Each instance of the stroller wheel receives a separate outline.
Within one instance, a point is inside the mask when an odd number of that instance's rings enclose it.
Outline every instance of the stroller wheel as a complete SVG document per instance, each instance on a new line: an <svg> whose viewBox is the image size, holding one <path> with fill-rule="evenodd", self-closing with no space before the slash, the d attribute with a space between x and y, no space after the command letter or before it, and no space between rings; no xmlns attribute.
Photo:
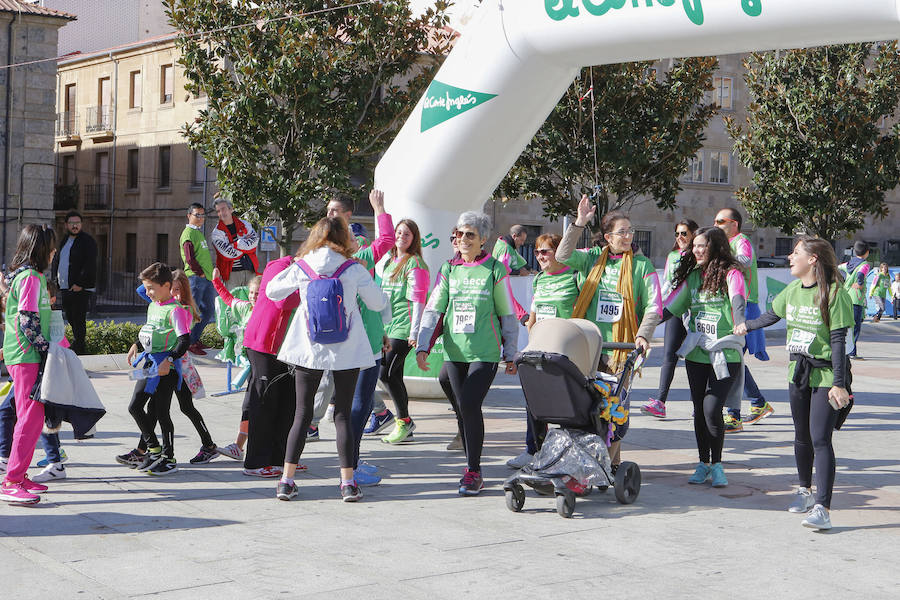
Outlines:
<svg viewBox="0 0 900 600"><path fill-rule="evenodd" d="M524 506L525 500L525 493L522 485L514 484L510 489L506 490L505 495L507 508L511 511L516 512L520 512Z"/></svg>
<svg viewBox="0 0 900 600"><path fill-rule="evenodd" d="M556 495L556 501L557 511L560 516L564 518L570 518L573 516L576 499L574 494L570 492L559 494Z"/></svg>
<svg viewBox="0 0 900 600"><path fill-rule="evenodd" d="M629 461L625 461L620 464L615 476L615 484L614 489L617 500L622 504L630 504L636 501L640 491L641 481L641 474L639 466L635 463Z"/></svg>

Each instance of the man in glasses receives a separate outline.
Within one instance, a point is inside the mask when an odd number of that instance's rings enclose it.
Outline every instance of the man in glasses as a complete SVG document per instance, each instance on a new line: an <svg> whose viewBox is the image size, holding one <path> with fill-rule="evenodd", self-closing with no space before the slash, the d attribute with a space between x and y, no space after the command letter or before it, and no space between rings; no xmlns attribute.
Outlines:
<svg viewBox="0 0 900 600"><path fill-rule="evenodd" d="M192 327L190 334L190 344L189 349L193 354L206 355L199 341L204 328L215 319L215 299L217 295L212 283L213 265L211 254L203 230L206 214L205 208L200 203L192 203L188 208L187 217L188 221L180 238L181 255L193 298L201 315L201 320Z"/></svg>
<svg viewBox="0 0 900 600"><path fill-rule="evenodd" d="M724 231L729 240L731 249L735 257L744 269L748 294L746 310L746 319L754 319L760 317L758 285L757 257L749 237L741 233L742 215L737 209L725 208L716 213L715 226ZM744 394L751 402L750 415L742 421L740 406L728 406L725 420L726 432L737 432L743 430L743 424L753 424L774 413L772 406L767 402L745 363L744 384ZM747 334L745 349L762 361L770 360L766 351L765 337L761 329Z"/></svg>
<svg viewBox="0 0 900 600"><path fill-rule="evenodd" d="M74 210L67 213L65 222L67 234L54 258L51 270L52 278L58 283L65 318L72 327L73 335L72 351L79 355L85 353L86 318L95 290L97 266L97 246L95 240L88 234L83 231L83 220L80 213Z"/></svg>
<svg viewBox="0 0 900 600"><path fill-rule="evenodd" d="M529 271L526 267L526 260L517 252L527 240L527 230L523 225L517 224L511 227L508 235L499 236L492 251L492 257L504 264L509 275L528 275ZM524 325L530 314L513 298L514 307L517 319Z"/></svg>

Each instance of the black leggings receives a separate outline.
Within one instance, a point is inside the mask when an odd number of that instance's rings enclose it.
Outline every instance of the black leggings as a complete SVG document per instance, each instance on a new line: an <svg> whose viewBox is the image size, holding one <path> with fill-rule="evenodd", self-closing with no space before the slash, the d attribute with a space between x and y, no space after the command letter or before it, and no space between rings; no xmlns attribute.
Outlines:
<svg viewBox="0 0 900 600"><path fill-rule="evenodd" d="M685 361L692 402L694 407L694 430L699 453L699 461L705 463L721 463L725 434L725 429L722 411L727 397L741 368L741 363L733 362L727 363L729 376L723 379L716 379L712 364Z"/></svg>
<svg viewBox="0 0 900 600"><path fill-rule="evenodd" d="M386 352L379 379L385 384L393 399L397 413L398 418L409 418L408 403L408 394L403 380L405 360L411 349L406 339L388 338L390 349Z"/></svg>
<svg viewBox="0 0 900 600"><path fill-rule="evenodd" d="M242 420L248 420L248 433L244 466L248 469L256 469L268 466L279 466L284 463L288 435L296 409L295 404L294 380L288 372L288 366L276 359L275 355L257 351L247 348L247 353L251 366L251 373L242 410Z"/></svg>
<svg viewBox="0 0 900 600"><path fill-rule="evenodd" d="M214 446L214 443L202 416L194 404L192 394L186 382L183 381L180 389L176 389L174 393L179 403L179 407L182 413L189 418L196 429L203 446L208 448ZM150 408L155 402L151 399L147 411L153 417L153 425L155 428L156 422L155 409ZM137 448L145 451L147 447L142 435Z"/></svg>
<svg viewBox="0 0 900 600"><path fill-rule="evenodd" d="M298 463L306 442L306 434L312 420L315 394L324 371L296 366L295 370L296 410L288 438L285 458L285 462ZM335 389L334 396L334 422L336 430L337 447L341 468L353 468L355 452L355 443L350 420L350 416L354 392L359 372L357 368L344 370L332 371Z"/></svg>
<svg viewBox="0 0 900 600"><path fill-rule="evenodd" d="M460 435L463 433L463 426L458 404L451 384L447 365L451 363L443 362L438 379L440 385L452 408L455 414Z"/></svg>
<svg viewBox="0 0 900 600"><path fill-rule="evenodd" d="M157 388L152 395L144 391L147 380L137 380L128 410L140 429L145 446L150 448L162 446L162 452L167 458L174 459L174 429L170 414L170 407L173 392L178 381L178 375L173 367L167 375L159 378ZM156 435L155 427L158 422L160 426L162 435L162 445Z"/></svg>
<svg viewBox="0 0 900 600"><path fill-rule="evenodd" d="M807 387L801 388L790 382L789 387L789 396L795 431L794 450L800 485L810 489L812 482L813 466L815 466L815 502L830 509L836 466L835 456L832 443L832 434L839 413L828 403L828 387L811 388Z"/></svg>
<svg viewBox="0 0 900 600"><path fill-rule="evenodd" d="M469 470L481 472L480 463L484 440L484 425L482 405L497 372L498 363L490 362L445 362L450 383L458 403L463 441Z"/></svg>
<svg viewBox="0 0 900 600"><path fill-rule="evenodd" d="M663 359L660 372L660 377L657 398L662 403L666 402L669 391L674 375L678 359L676 352L684 341L687 333L681 319L676 317L668 320L665 326Z"/></svg>

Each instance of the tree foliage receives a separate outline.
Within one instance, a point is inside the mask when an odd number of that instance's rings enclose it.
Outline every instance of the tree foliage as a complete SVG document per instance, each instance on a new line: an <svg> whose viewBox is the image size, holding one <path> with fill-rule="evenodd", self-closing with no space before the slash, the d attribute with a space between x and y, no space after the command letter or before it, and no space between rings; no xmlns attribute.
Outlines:
<svg viewBox="0 0 900 600"><path fill-rule="evenodd" d="M592 194L598 185L598 216L613 208L627 209L638 203L652 200L662 209L672 209L688 162L702 146L704 130L717 108L703 102L705 91L710 90L717 59L710 57L675 60L671 69L657 75L652 62L635 62L585 68L555 108L498 189L500 196L541 197L544 202L544 212L549 216L574 215L581 194ZM593 124L591 117L592 104L590 90L593 82ZM593 169L596 143L597 172Z"/></svg>
<svg viewBox="0 0 900 600"><path fill-rule="evenodd" d="M423 92L448 44L444 0L414 19L406 0L388 0L352 7L358 0L333 0L324 4L310 0L165 0L171 23L184 34L177 39L190 93L205 96L208 103L196 120L183 128L190 146L199 150L218 173L218 186L231 197L239 211L258 221L278 220L283 224L281 244L286 249L295 228L318 219L326 200L337 192L359 195L351 180L367 179L372 166Z"/></svg>
<svg viewBox="0 0 900 600"><path fill-rule="evenodd" d="M900 102L900 63L895 42L887 44L856 44L754 54L746 61L745 79L752 100L744 126L726 118L726 125L741 162L752 170L753 186L741 189L736 193L751 218L759 225L778 228L785 233L810 233L826 239L837 239L861 229L868 215L884 218L888 212L884 195L898 184L900 149L897 126L885 131L879 125L884 115L890 120Z"/></svg>

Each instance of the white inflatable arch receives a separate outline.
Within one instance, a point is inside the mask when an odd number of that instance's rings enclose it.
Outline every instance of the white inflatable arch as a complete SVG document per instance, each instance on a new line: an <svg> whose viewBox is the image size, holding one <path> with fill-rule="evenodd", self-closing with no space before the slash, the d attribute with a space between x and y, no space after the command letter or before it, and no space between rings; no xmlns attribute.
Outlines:
<svg viewBox="0 0 900 600"><path fill-rule="evenodd" d="M449 256L448 234L461 211L480 209L584 66L671 57L684 57L900 38L899 0L485 0L375 170L375 186L385 191L387 210L396 218L413 218L421 229L426 260L433 270Z"/></svg>

